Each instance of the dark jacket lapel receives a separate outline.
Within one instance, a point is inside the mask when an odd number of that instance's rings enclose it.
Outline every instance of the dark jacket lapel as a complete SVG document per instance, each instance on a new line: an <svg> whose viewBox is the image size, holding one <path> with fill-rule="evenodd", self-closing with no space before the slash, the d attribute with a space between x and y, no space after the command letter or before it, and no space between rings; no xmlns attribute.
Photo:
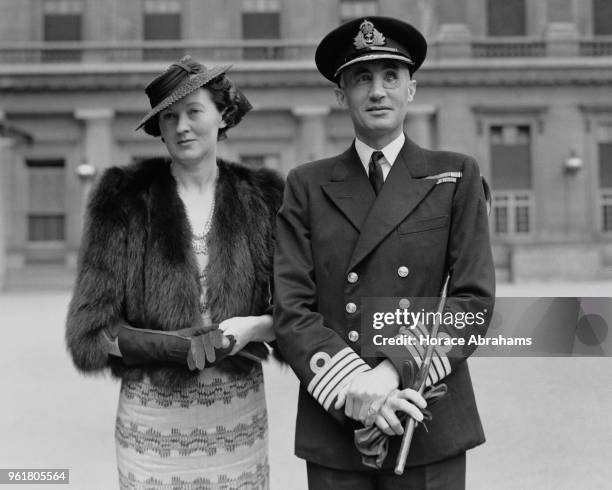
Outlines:
<svg viewBox="0 0 612 490"><path fill-rule="evenodd" d="M353 143L350 148L339 157L332 171L331 181L321 185L323 191L353 225L359 231L375 200L375 195Z"/></svg>
<svg viewBox="0 0 612 490"><path fill-rule="evenodd" d="M374 203L361 228L361 232L350 261L349 269L351 269L371 252L404 219L408 216L435 185L435 180L421 178L428 175L428 167L421 148L407 138L390 172L380 193Z"/></svg>

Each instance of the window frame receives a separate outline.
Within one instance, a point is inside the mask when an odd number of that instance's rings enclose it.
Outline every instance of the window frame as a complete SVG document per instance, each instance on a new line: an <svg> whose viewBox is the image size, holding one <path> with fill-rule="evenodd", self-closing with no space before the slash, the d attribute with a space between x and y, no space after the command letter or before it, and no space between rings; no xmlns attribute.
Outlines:
<svg viewBox="0 0 612 490"><path fill-rule="evenodd" d="M493 34L490 32L491 24L491 16L490 3L493 1L498 1L501 3L507 2L507 0L485 0L485 16L485 32L487 37L492 38L515 37L525 37L529 34L528 11L528 0L514 0L517 1L521 1L523 4L523 14L524 16L522 20L523 22L523 32L519 34Z"/></svg>
<svg viewBox="0 0 612 490"><path fill-rule="evenodd" d="M545 127L545 116L548 110L548 106L488 106L478 105L472 107L478 142L481 171L486 177L491 188L492 200L492 207L489 220L491 239L493 244L532 243L540 228L540 210L534 190L539 188L539 178L535 162L537 162L539 153L538 140L539 135L543 134ZM530 157L531 189L522 189L496 191L491 178L492 174L491 145L490 135L492 126L528 126L530 131ZM509 194L513 194L513 202L521 195L529 195L530 221L530 229L528 233L495 234L495 197ZM515 211L508 218L514 220Z"/></svg>
<svg viewBox="0 0 612 490"><path fill-rule="evenodd" d="M485 135L487 159L491 178L489 182L492 200L489 221L492 240L505 242L510 241L514 242L524 240L532 241L537 227L535 195L533 191L535 187L534 156L534 145L535 137L538 131L538 124L532 120L514 116L504 117L497 117L487 119ZM505 190L496 190L492 181L493 169L491 150L491 128L499 126L518 126L529 127L530 140L529 145L530 164L529 168L530 174L530 188ZM507 197L510 205L508 216L509 230L505 233L496 233L495 229L496 207L495 201L503 197ZM527 200L526 204L529 209L529 220L530 228L528 232L516 232L516 210L519 206L518 202Z"/></svg>
<svg viewBox="0 0 612 490"><path fill-rule="evenodd" d="M596 33L596 24L597 20L606 17L603 15L598 15L595 6L595 2L599 0L591 0L590 4L591 16L591 32L593 36L602 37L612 37L612 21L610 24L610 33ZM605 0L608 2L610 0Z"/></svg>
<svg viewBox="0 0 612 490"><path fill-rule="evenodd" d="M68 194L67 176L68 170L68 163L66 157L56 157L52 156L46 157L29 156L24 159L25 182L27 199L25 202L24 214L25 224L25 243L28 248L43 249L47 248L52 249L61 248L67 245L69 237L68 237L70 214L66 201L61 212L43 212L39 210L32 210L29 200L31 194L30 181L32 168L62 168L63 186L62 192L66 197ZM48 216L55 217L62 217L62 239L42 240L33 240L30 233L31 229L31 218ZM43 164L46 161L48 165Z"/></svg>
<svg viewBox="0 0 612 490"><path fill-rule="evenodd" d="M612 188L602 188L599 184L599 148L601 128L606 127L608 132L612 132L612 104L596 104L592 105L578 105L583 116L585 140L583 160L592 164L584 164L584 170L589 192L591 213L590 226L593 237L608 240L612 237L612 232L603 230L603 204L608 201L607 195L612 192ZM612 142L612 134L610 135L610 139L606 138L606 142Z"/></svg>
<svg viewBox="0 0 612 490"><path fill-rule="evenodd" d="M182 41L185 37L185 24L184 5L182 0L144 0L141 11L142 27L142 39L145 43L149 42L153 43L157 42L178 41ZM162 17L165 16L171 16L173 20L178 19L178 35L175 37L153 38L147 37L147 28L148 18L152 16ZM163 48L144 48L142 55L144 61L173 61L183 56L184 52L183 48Z"/></svg>
<svg viewBox="0 0 612 490"><path fill-rule="evenodd" d="M534 234L534 219L535 215L534 204L534 191L532 190L491 191L492 197L490 223L492 237L499 239L523 237L532 237ZM528 208L528 213L529 229L525 232L517 230L518 209ZM507 224L507 231L501 232L497 232L497 217L496 212L500 209L508 210L506 218ZM507 205L497 205L495 201L505 201Z"/></svg>
<svg viewBox="0 0 612 490"><path fill-rule="evenodd" d="M263 168L275 170L279 170L281 159L281 153L278 151L244 151L239 153L238 158L239 161L247 167L256 169ZM256 167L248 163L248 159L257 160L261 160L261 165Z"/></svg>
<svg viewBox="0 0 612 490"><path fill-rule="evenodd" d="M85 25L85 5L83 0L45 0L42 4L41 8L40 29L40 36L43 43L57 44L66 43L78 44L84 41L85 37L84 29ZM46 39L49 34L48 29L48 24L51 16L58 18L69 16L78 20L78 35L76 39ZM82 49L46 49L41 52L41 60L44 62L79 62L82 58Z"/></svg>
<svg viewBox="0 0 612 490"><path fill-rule="evenodd" d="M603 127L607 128L602 133L605 131L609 135L606 137L600 137L599 133L595 135L596 147L595 170L597 181L597 190L596 194L598 203L597 223L599 232L604 236L612 236L612 185L605 187L601 186L600 177L600 143L612 144L612 120L606 124L601 121L598 125L598 129ZM610 206L610 228L605 230L605 208ZM612 162L609 163L612 167Z"/></svg>
<svg viewBox="0 0 612 490"><path fill-rule="evenodd" d="M539 0L525 0L525 36L511 37L512 39L518 39L538 37L542 37L542 26L547 24L547 6L545 1ZM487 12L487 0L467 0L468 18L468 22L470 29L474 36L491 40L498 38L503 39L504 37L488 35L488 15L476 15Z"/></svg>
<svg viewBox="0 0 612 490"><path fill-rule="evenodd" d="M338 0L338 13L339 25L356 18L381 15L381 6L379 0ZM372 12L364 11L360 9L355 9L356 11L352 13L350 12L351 8L361 4L362 5L366 4L373 6Z"/></svg>
<svg viewBox="0 0 612 490"><path fill-rule="evenodd" d="M599 201L599 214L598 218L599 226L599 231L603 236L612 237L612 188L600 188L598 197ZM605 210L606 206L610 208L610 229L606 230L605 227Z"/></svg>
<svg viewBox="0 0 612 490"><path fill-rule="evenodd" d="M284 50L274 45L270 46L265 45L266 41L277 41L283 38L283 29L282 6L280 0L242 0L240 7L240 38L245 41L253 41L256 45L258 41L262 41L262 46L247 46L242 49L242 58L246 60L269 60L282 59ZM246 37L246 30L247 22L244 20L248 16L274 16L276 21L276 27L277 35L273 36L264 36Z"/></svg>

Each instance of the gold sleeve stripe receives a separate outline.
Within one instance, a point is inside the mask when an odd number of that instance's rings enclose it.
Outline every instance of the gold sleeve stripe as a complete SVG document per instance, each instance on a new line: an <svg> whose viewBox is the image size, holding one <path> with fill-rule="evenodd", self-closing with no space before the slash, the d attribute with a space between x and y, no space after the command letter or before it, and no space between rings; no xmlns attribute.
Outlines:
<svg viewBox="0 0 612 490"><path fill-rule="evenodd" d="M322 380L312 394L317 399L322 403L330 392L341 382L343 378L349 375L357 368L361 365L358 359L351 358L347 363L343 364L343 366L333 370L333 372L330 371L329 375Z"/></svg>
<svg viewBox="0 0 612 490"><path fill-rule="evenodd" d="M450 374L452 370L450 363L446 355L440 349L436 348L434 354L429 371L427 386L436 383L446 376ZM407 350L420 368L423 359L425 355L426 345L421 343L421 339L425 337L428 333L423 324L418 323L413 329L404 329L403 332L407 332L416 339L415 345L406 345Z"/></svg>
<svg viewBox="0 0 612 490"><path fill-rule="evenodd" d="M319 401L321 403L325 410L329 410L331 405L336 399L339 393L344 386L348 383L357 375L364 372L371 370L371 369L366 363L360 365L348 374L341 378L338 383L329 392L327 396L323 399Z"/></svg>
<svg viewBox="0 0 612 490"><path fill-rule="evenodd" d="M334 355L317 373L307 386L307 391L322 405L327 409L335 399L341 388L357 374L370 370L370 368L350 347L346 347Z"/></svg>

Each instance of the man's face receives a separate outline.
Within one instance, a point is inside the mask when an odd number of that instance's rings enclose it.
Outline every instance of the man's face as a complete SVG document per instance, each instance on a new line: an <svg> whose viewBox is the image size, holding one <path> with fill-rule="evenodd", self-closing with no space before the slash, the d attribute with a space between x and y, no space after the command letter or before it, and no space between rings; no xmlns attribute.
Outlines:
<svg viewBox="0 0 612 490"><path fill-rule="evenodd" d="M408 105L413 99L416 87L416 82L410 78L409 70L405 64L391 60L378 60L358 63L347 68L340 75L340 87L335 89L335 93L340 106L348 109L355 129L356 135L365 142L383 137L397 137L403 129L403 123L408 110Z"/></svg>

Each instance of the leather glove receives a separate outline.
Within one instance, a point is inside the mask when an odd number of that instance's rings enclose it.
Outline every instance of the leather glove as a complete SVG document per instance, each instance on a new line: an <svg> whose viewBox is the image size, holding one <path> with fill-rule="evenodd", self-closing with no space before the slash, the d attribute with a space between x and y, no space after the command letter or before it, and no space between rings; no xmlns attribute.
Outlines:
<svg viewBox="0 0 612 490"><path fill-rule="evenodd" d="M223 334L216 324L212 325L188 328L170 332L135 328L125 325L120 326L118 332L118 344L124 363L129 366L158 362L172 362L185 365L191 370L201 370L218 362L230 353L235 343L235 339L228 336L229 346L223 347Z"/></svg>

